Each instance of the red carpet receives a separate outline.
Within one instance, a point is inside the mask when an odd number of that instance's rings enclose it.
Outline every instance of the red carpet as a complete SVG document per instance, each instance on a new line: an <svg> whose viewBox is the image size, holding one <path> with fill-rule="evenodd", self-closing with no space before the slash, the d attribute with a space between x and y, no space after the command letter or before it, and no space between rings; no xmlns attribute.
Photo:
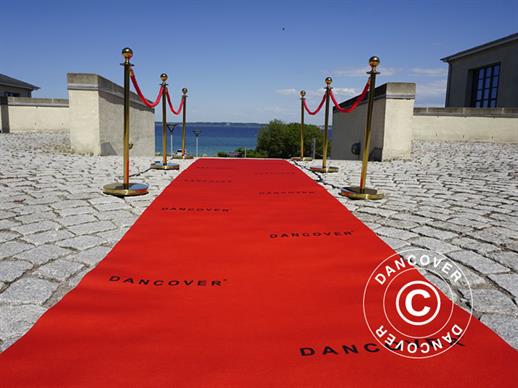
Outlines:
<svg viewBox="0 0 518 388"><path fill-rule="evenodd" d="M295 167L284 161L223 160L199 160L176 179L151 205L105 259L77 287L40 319L30 332L0 356L0 387L344 387L353 386L406 387L481 386L510 387L518 381L518 353L474 318L463 338L447 352L432 358L413 360L395 355L377 343L365 323L362 308L363 290L372 270L393 251L323 189ZM466 317L464 310L456 307L454 313Z"/></svg>

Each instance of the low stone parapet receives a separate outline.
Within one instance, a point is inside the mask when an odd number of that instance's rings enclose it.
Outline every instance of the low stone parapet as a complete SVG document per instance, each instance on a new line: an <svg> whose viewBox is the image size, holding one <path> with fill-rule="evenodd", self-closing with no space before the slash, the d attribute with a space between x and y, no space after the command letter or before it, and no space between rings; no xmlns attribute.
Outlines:
<svg viewBox="0 0 518 388"><path fill-rule="evenodd" d="M431 140L454 141L509 143L518 143L518 108L415 108L413 120L413 137L417 140Z"/></svg>
<svg viewBox="0 0 518 388"><path fill-rule="evenodd" d="M7 133L11 132L16 133L34 131L57 131L68 130L69 126L69 116L68 111L69 103L68 99L39 98L19 97L0 97L0 132Z"/></svg>

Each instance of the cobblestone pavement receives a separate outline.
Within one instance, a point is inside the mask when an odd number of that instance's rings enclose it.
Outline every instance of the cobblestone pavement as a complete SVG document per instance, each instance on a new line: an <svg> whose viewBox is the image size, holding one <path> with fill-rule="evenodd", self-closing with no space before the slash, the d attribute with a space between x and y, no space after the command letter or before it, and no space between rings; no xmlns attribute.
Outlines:
<svg viewBox="0 0 518 388"><path fill-rule="evenodd" d="M121 157L94 157L68 154L68 137L65 133L43 134L23 134L0 134L0 350L5 349L26 332L43 313L74 287L87 272L96 266L142 212L179 172L147 171L150 158L131 158L131 174L140 173L134 180L149 183L150 195L121 199L101 194L100 188L105 184L120 179ZM518 145L500 145L426 142L414 144L414 160L370 164L368 183L387 192L386 200L366 202L353 202L338 195L338 188L359 181L360 162L341 162L331 163L340 167L340 173L324 175L309 172L305 167L319 162L299 163L309 176L321 183L342 203L369 226L394 249L411 246L428 248L445 254L460 265L470 280L474 296L474 315L498 333L514 347L518 349L518 189ZM463 290L456 290L460 303L467 304ZM182 171L191 161L180 161Z"/></svg>

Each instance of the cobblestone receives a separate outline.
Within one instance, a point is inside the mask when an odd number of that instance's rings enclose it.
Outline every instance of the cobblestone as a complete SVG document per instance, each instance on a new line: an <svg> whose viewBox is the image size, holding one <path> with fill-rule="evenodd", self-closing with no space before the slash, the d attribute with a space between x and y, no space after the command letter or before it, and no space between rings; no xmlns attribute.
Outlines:
<svg viewBox="0 0 518 388"><path fill-rule="evenodd" d="M16 281L9 286L4 292L0 294L0 303L23 304L42 304L51 297L54 291L58 288L58 284L43 279L39 279L31 277L27 277Z"/></svg>
<svg viewBox="0 0 518 388"><path fill-rule="evenodd" d="M455 261L459 262L473 269L482 274L488 274L508 272L510 270L505 267L493 261L474 252L465 250L463 251L457 251L449 253L448 256Z"/></svg>
<svg viewBox="0 0 518 388"><path fill-rule="evenodd" d="M34 272L35 275L62 282L66 280L83 268L83 265L62 259L59 259L40 267L37 271Z"/></svg>
<svg viewBox="0 0 518 388"><path fill-rule="evenodd" d="M13 261L9 260L2 260L0 263L0 281L5 282L11 282L15 280L21 276L27 270L32 267L31 263L20 260Z"/></svg>
<svg viewBox="0 0 518 388"><path fill-rule="evenodd" d="M60 247L53 245L42 245L37 247L18 254L16 256L17 259L24 260L28 261L34 264L39 265L43 264L53 259L69 254L72 250Z"/></svg>

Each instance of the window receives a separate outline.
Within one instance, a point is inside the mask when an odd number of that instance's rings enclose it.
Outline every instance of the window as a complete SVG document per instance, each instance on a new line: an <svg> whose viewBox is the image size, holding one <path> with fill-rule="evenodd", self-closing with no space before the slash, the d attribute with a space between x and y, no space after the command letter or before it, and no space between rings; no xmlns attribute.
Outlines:
<svg viewBox="0 0 518 388"><path fill-rule="evenodd" d="M498 88L500 73L500 63L473 70L473 84L472 101L471 105L474 107L480 107L484 108L491 107L496 107L497 101Z"/></svg>
<svg viewBox="0 0 518 388"><path fill-rule="evenodd" d="M4 96L9 97L19 97L20 95L19 93L9 92L4 92Z"/></svg>

